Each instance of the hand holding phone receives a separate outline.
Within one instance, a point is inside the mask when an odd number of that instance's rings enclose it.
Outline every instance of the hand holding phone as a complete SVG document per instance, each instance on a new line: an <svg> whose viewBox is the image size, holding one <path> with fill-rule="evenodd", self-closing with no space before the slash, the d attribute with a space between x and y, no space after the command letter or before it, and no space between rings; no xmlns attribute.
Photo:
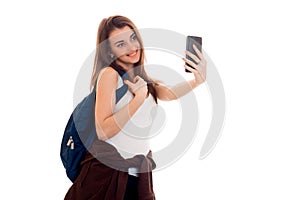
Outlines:
<svg viewBox="0 0 300 200"><path fill-rule="evenodd" d="M194 36L187 36L186 43L186 50L197 56L197 54L194 49L193 46L193 44L196 45L196 46L200 51L202 54L202 37ZM194 60L191 58L190 58L187 54L186 57L186 58L190 60ZM186 69L185 68L185 72L192 73L192 72ZM190 65L191 64L186 63L189 67L193 68L195 68Z"/></svg>

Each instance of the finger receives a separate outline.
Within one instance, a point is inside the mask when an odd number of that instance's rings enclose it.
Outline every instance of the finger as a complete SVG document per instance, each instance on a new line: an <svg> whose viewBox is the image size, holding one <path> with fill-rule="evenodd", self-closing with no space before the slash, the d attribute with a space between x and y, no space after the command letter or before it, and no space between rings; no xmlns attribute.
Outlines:
<svg viewBox="0 0 300 200"><path fill-rule="evenodd" d="M135 83L140 79L140 75L139 77L138 75L134 77L133 82Z"/></svg>
<svg viewBox="0 0 300 200"><path fill-rule="evenodd" d="M189 65L184 65L185 69L186 69L194 73L198 73L198 71L193 68L188 66Z"/></svg>
<svg viewBox="0 0 300 200"><path fill-rule="evenodd" d="M136 83L137 85L142 87L143 86L147 85L146 81L143 81L145 80L140 77L138 81Z"/></svg>
<svg viewBox="0 0 300 200"><path fill-rule="evenodd" d="M123 80L124 84L129 85L127 86L132 87L134 84L128 80L124 80L124 82Z"/></svg>
<svg viewBox="0 0 300 200"><path fill-rule="evenodd" d="M187 50L185 51L187 55L193 59L197 64L198 62L199 64L200 60L197 56L190 52L190 51Z"/></svg>
<svg viewBox="0 0 300 200"><path fill-rule="evenodd" d="M202 60L204 60L204 57L200 50L197 48L195 44L193 44L193 47L196 53L200 58Z"/></svg>
<svg viewBox="0 0 300 200"><path fill-rule="evenodd" d="M186 58L182 58L184 61L193 67L196 68L196 64L192 61Z"/></svg>
<svg viewBox="0 0 300 200"><path fill-rule="evenodd" d="M142 77L138 76L137 79L136 83L138 83L140 85L146 85L147 83L146 82Z"/></svg>

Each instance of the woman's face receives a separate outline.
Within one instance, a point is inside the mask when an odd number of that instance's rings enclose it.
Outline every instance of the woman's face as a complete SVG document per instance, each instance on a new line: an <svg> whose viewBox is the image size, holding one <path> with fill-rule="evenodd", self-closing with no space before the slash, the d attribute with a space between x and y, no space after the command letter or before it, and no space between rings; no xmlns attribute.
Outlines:
<svg viewBox="0 0 300 200"><path fill-rule="evenodd" d="M117 59L117 61L118 61L127 65L129 64L133 64L137 63L140 59L140 45L136 35L133 30L130 27L126 26L120 29L116 29L111 32L109 36L109 40L112 53Z"/></svg>

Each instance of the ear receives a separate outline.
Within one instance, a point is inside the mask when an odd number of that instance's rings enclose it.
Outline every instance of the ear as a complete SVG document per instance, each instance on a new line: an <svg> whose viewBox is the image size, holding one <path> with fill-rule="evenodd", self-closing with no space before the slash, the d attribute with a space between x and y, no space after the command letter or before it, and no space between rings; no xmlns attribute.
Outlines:
<svg viewBox="0 0 300 200"><path fill-rule="evenodd" d="M114 54L110 52L108 53L111 59L115 58L114 57Z"/></svg>

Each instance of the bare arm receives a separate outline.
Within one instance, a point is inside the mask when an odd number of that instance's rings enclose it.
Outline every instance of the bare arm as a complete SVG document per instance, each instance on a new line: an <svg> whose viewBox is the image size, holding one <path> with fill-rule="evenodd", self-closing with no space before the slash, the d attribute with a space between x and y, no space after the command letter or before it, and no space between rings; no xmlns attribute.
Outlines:
<svg viewBox="0 0 300 200"><path fill-rule="evenodd" d="M113 112L115 104L117 84L118 80L118 74L113 68L107 67L103 73L98 81L97 91L102 91L96 94L95 116L97 127L97 135L100 140L104 140L112 137L120 131L143 103L145 99L143 95L138 95L140 94L135 95L133 99L126 105L118 111L114 113Z"/></svg>
<svg viewBox="0 0 300 200"><path fill-rule="evenodd" d="M158 80L159 84L155 86L156 91L159 99L165 101L175 100L185 95L195 88L200 84L195 82L194 78L193 80L187 81L182 82L175 85L176 86L169 87L163 84L159 81Z"/></svg>
<svg viewBox="0 0 300 200"><path fill-rule="evenodd" d="M194 45L193 46L193 47L197 55L195 55L188 51L186 51L186 54L190 56L193 59L191 60L184 58L183 59L184 61L190 64L193 68L190 67L184 64L184 68L187 69L192 72L195 78L194 79L189 81L185 81L174 86L170 88L162 84L157 81L159 84L155 86L158 96L159 99L168 101L169 100L174 100L179 98L183 96L195 88L199 85L206 81L206 73L207 63L205 59L199 49Z"/></svg>

